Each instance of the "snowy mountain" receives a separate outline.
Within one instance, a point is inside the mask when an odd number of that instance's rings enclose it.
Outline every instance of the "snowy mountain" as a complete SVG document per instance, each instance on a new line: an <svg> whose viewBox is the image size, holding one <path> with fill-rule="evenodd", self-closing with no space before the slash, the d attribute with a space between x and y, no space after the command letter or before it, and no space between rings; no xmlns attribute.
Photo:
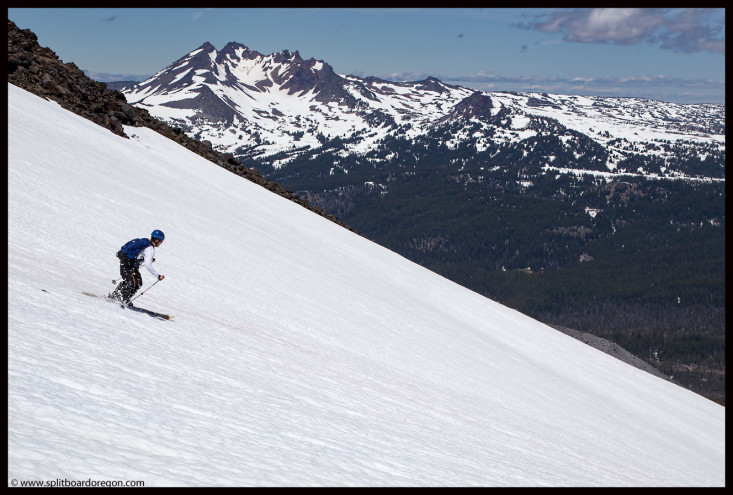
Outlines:
<svg viewBox="0 0 733 495"><path fill-rule="evenodd" d="M303 60L297 52L283 51L266 56L232 41L219 52L208 42L141 83L121 85L129 103L147 109L152 115L178 127L197 138L211 141L216 149L281 167L307 151L329 152L325 143L336 137L345 144L333 156L368 156L371 164L391 163L396 151L385 144L385 138L411 140L432 134L436 143L454 150L469 144L477 153L499 147L520 146L525 155L532 153L541 139L551 136L559 143L552 149L542 146L544 166L552 172L583 169L612 173L661 173L673 176L695 175L673 160L683 147L687 154L717 155L725 152L725 107L720 105L682 105L644 99L570 96L541 93L481 92L443 83L435 78L404 83L336 74L326 62L313 59ZM636 154L667 161L661 171L645 164L633 169L625 161ZM715 178L725 174L717 162L706 173ZM572 152L568 160L563 150Z"/></svg>
<svg viewBox="0 0 733 495"><path fill-rule="evenodd" d="M723 486L725 482L725 411L723 406L630 366L530 318L453 283L293 203L231 173L146 127L124 127L129 140L36 96L8 84L8 477L11 487L36 482L59 485L143 481L146 486L438 486ZM159 227L168 238L158 251L156 267L166 278L138 299L138 305L174 314L174 321L159 321L80 294L82 290L105 294L117 274L116 250L129 238L143 236ZM144 271L145 290L152 278Z"/></svg>

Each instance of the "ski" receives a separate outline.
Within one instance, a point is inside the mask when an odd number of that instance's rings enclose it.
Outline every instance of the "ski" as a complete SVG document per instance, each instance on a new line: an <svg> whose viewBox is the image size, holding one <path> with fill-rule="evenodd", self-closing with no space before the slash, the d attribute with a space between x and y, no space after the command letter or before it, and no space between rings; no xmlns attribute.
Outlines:
<svg viewBox="0 0 733 495"><path fill-rule="evenodd" d="M174 318L174 316L161 313L142 308L135 306L130 306L126 308L126 309L146 314L153 317L163 320L170 320ZM115 302L117 301L111 300L106 296L103 296L83 291L81 293L88 296L104 300L108 302Z"/></svg>
<svg viewBox="0 0 733 495"><path fill-rule="evenodd" d="M143 313L156 318L164 320L168 320L173 319L174 316L156 312L146 309L135 306L132 306L125 309Z"/></svg>

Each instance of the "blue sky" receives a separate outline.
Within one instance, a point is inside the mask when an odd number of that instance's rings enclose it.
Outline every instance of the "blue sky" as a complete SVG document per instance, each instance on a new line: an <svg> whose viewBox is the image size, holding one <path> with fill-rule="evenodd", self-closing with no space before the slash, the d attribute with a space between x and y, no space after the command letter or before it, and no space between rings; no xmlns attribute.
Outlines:
<svg viewBox="0 0 733 495"><path fill-rule="evenodd" d="M20 27L35 32L41 45L52 49L65 62L73 62L98 81L143 80L208 41L219 50L232 40L266 55L286 49L330 64L337 73L379 77L394 81L419 80L432 75L445 82L485 91L537 91L563 94L642 97L680 103L725 103L725 9L422 9L351 8L253 9L30 8L9 8L7 17Z"/></svg>

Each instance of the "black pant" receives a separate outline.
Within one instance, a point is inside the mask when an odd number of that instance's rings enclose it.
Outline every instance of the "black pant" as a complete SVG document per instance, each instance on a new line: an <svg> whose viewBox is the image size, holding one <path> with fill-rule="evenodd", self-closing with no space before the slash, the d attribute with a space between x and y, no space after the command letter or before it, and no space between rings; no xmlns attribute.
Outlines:
<svg viewBox="0 0 733 495"><path fill-rule="evenodd" d="M123 279L111 295L122 302L128 303L134 294L139 290L142 285L142 280L138 268L138 260L130 258L120 251L116 254L120 262L120 273Z"/></svg>

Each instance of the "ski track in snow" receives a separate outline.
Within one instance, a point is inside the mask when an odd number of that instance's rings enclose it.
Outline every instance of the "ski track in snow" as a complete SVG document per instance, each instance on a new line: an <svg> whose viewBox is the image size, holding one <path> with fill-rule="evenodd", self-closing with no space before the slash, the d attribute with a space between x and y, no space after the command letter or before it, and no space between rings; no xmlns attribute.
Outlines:
<svg viewBox="0 0 733 495"><path fill-rule="evenodd" d="M8 478L20 480L142 480L149 486L724 486L724 407L626 364L521 314L455 284L209 162L146 128L125 128L130 140L121 137L9 84L8 251ZM144 236L157 227L168 237L156 254L156 268L167 278L137 300L142 307L175 315L175 321L161 321L84 295L80 291L107 294L119 272L115 253L128 238ZM143 269L144 291L153 277Z"/></svg>

